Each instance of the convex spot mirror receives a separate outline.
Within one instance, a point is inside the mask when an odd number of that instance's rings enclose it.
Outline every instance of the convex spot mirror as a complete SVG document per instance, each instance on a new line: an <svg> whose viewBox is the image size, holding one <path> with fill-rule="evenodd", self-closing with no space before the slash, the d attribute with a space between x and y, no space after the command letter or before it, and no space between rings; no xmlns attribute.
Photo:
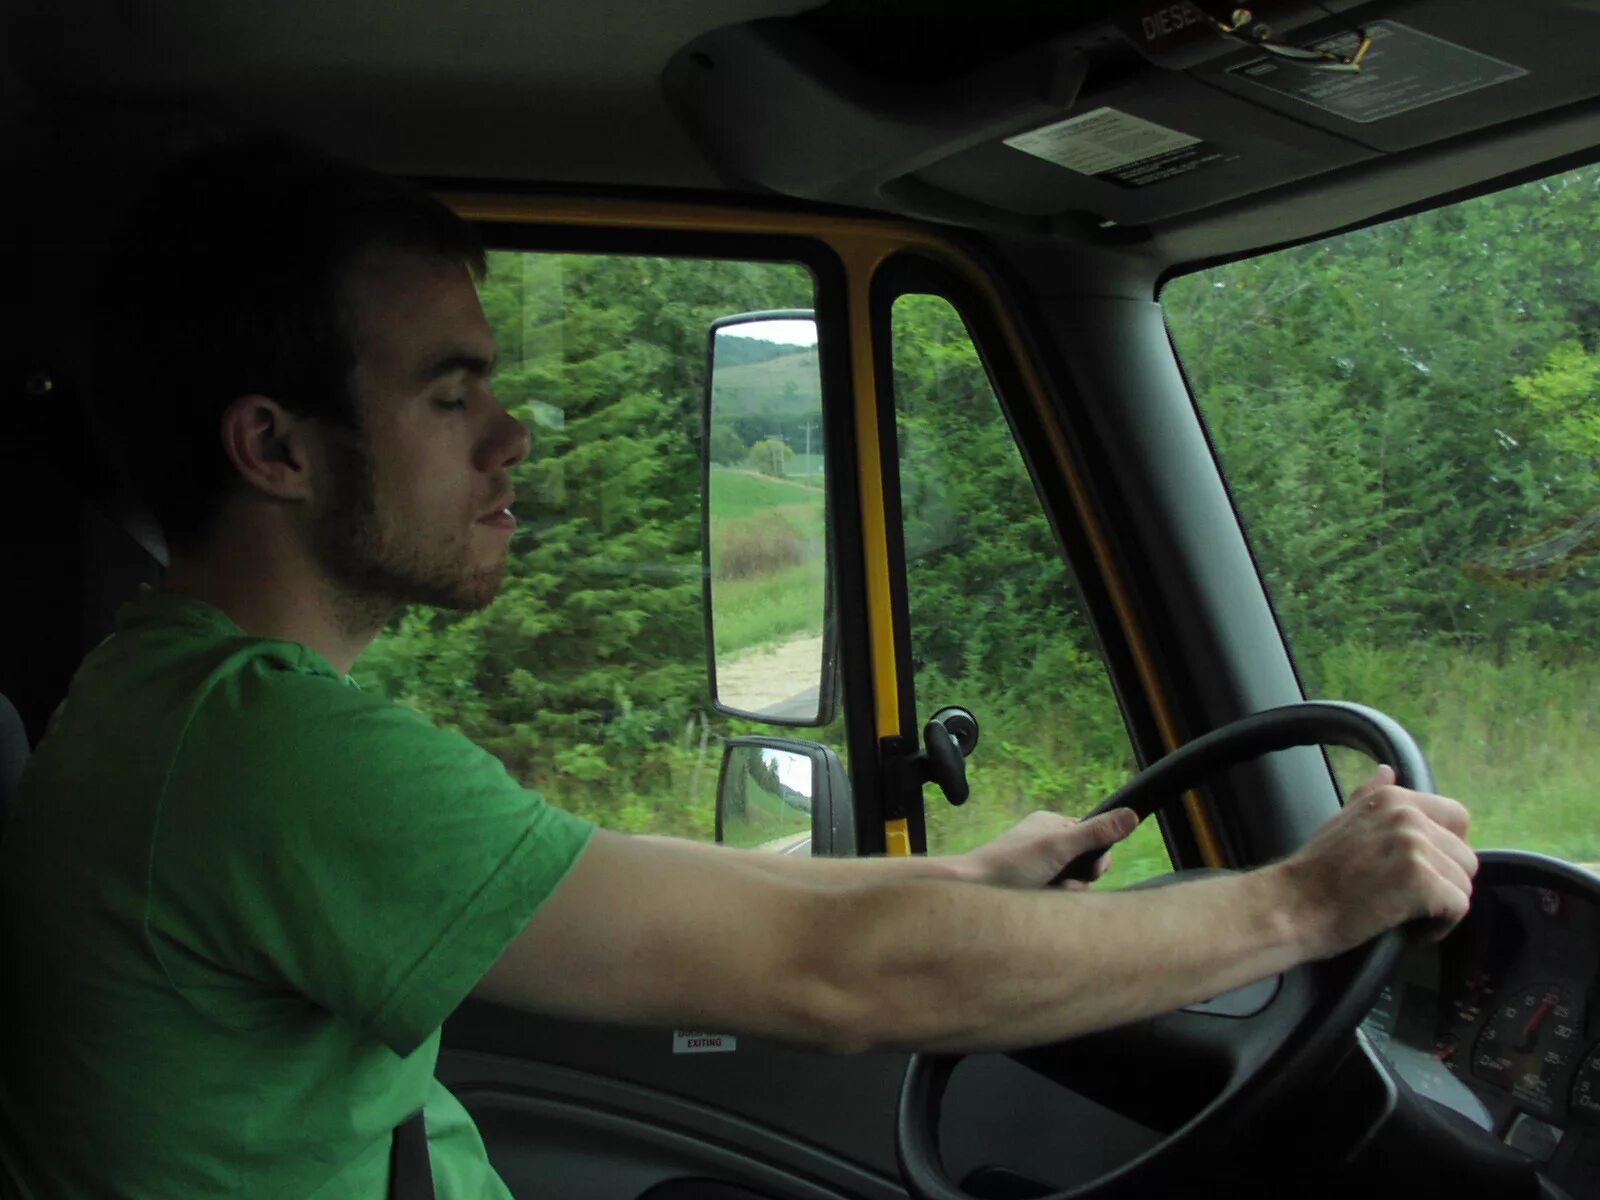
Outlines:
<svg viewBox="0 0 1600 1200"><path fill-rule="evenodd" d="M822 726L833 719L835 639L831 617L823 415L817 325L809 309L730 315L711 324L703 426L703 563L710 691L717 710L778 725Z"/></svg>
<svg viewBox="0 0 1600 1200"><path fill-rule="evenodd" d="M782 738L736 737L727 741L718 783L716 811L716 841L731 846L784 854L851 857L856 853L854 817L848 778L837 753L817 743Z"/></svg>

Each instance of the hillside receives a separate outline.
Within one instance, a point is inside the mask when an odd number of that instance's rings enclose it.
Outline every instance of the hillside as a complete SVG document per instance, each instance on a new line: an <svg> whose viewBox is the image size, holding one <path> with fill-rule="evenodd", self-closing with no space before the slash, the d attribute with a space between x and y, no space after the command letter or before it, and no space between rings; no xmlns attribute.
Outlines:
<svg viewBox="0 0 1600 1200"><path fill-rule="evenodd" d="M714 398L715 410L720 418L754 417L783 420L812 418L820 409L820 375L816 347L808 347L762 361L721 368L717 371Z"/></svg>

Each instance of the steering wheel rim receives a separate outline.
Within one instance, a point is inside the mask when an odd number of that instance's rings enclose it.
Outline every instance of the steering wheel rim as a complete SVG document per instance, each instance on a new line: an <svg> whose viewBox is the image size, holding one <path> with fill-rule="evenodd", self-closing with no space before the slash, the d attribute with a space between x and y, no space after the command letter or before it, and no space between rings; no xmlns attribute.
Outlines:
<svg viewBox="0 0 1600 1200"><path fill-rule="evenodd" d="M1189 1009L1013 1056L1059 1081L1062 1050L1090 1047L1089 1061L1123 1062L1126 1049L1188 1047L1191 1056L1232 1041L1230 1075L1219 1092L1148 1151L1116 1169L1042 1200L1118 1200L1194 1183L1199 1147L1236 1137L1282 1093L1288 1092L1345 1045L1397 962L1404 943L1400 930L1391 930L1364 945L1322 962L1307 963L1279 978L1281 985L1258 1011L1245 1017L1218 1016ZM1143 819L1212 774L1267 752L1305 745L1337 745L1356 749L1395 768L1398 783L1416 790L1433 790L1431 771L1415 742L1397 722L1379 711L1347 702L1319 701L1285 706L1248 716L1196 739L1148 767L1089 815L1129 806ZM948 1081L964 1055L914 1055L908 1061L896 1110L896 1148L902 1179L916 1200L973 1200L945 1172L939 1147L939 1115ZM1092 851L1078 861L1087 863L1100 851ZM1233 1028L1205 1023L1235 1021Z"/></svg>

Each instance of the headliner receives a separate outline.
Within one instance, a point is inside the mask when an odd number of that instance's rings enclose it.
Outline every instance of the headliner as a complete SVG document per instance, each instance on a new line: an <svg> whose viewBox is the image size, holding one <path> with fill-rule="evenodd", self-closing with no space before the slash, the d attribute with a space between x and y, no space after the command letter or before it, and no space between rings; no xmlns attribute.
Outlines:
<svg viewBox="0 0 1600 1200"><path fill-rule="evenodd" d="M272 125L380 167L435 179L769 194L941 220L1134 257L1150 268L1314 235L1562 157L1592 153L1600 134L1600 0L1526 0L1509 22L1502 0L1333 0L1308 10L1306 0L1257 0L1258 10L1281 5L1278 29L1322 36L1336 11L1364 21L1384 16L1528 69L1526 78L1369 126L1334 120L1237 84L1227 70L1255 53L1220 41L1210 60L1176 71L1144 61L1101 18L1121 0L840 0L801 19L748 23L813 10L807 0L463 0L448 7L410 0L281 0L254 6L198 0L0 0L7 37L0 110L14 134L24 113L66 114L113 145L151 108L226 126ZM1021 161L999 139L1038 124L1107 104L1196 128L1207 140L1234 141L1240 163L1220 185L1115 189Z"/></svg>

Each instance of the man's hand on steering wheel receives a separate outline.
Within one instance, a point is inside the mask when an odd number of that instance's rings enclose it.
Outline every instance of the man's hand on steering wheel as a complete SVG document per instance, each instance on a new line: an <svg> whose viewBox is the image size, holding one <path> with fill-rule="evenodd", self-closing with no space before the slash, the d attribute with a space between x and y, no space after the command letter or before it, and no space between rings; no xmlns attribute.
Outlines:
<svg viewBox="0 0 1600 1200"><path fill-rule="evenodd" d="M1064 866L1085 852L1099 847L1108 848L1131 834L1140 821L1132 809L1120 808L1083 820L1043 811L1031 813L1009 830L989 842L959 856L959 869L964 879L1014 888L1043 888L1056 878ZM1089 881L1069 880L1061 885L1070 890L1084 890L1110 868L1111 856L1109 850L1098 857L1089 872Z"/></svg>
<svg viewBox="0 0 1600 1200"><path fill-rule="evenodd" d="M1441 938L1467 913L1478 860L1464 841L1470 819L1466 809L1453 799L1396 786L1394 770L1385 765L1351 794L1343 810L1325 823L1299 852L1277 865L1296 926L1306 932L1308 958L1325 959L1366 941L1385 930L1422 918L1428 937ZM962 876L973 881L1018 888L1043 887L1056 877L1061 867L1089 849L1114 846L1138 827L1134 811L1120 808L1081 821L1050 812L1033 812L999 837L958 857ZM1091 881L1102 877L1112 864L1108 849L1088 872ZM1089 883L1070 879L1058 886L1082 891Z"/></svg>
<svg viewBox="0 0 1600 1200"><path fill-rule="evenodd" d="M1423 920L1421 928L1432 940L1444 937L1467 913L1478 859L1464 841L1469 823L1468 811L1453 799L1396 786L1394 771L1385 765L1351 794L1344 808L1321 827L1301 850L1275 867L1288 883L1298 925L1306 932L1308 957L1326 959L1409 921Z"/></svg>

